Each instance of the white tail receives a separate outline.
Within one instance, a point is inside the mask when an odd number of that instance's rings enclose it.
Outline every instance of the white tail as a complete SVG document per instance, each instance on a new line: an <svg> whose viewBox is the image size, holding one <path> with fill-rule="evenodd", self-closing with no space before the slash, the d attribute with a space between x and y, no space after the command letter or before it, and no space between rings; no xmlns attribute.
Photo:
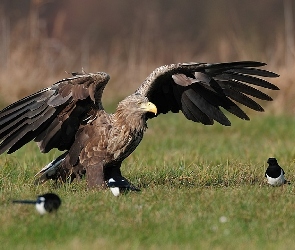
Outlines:
<svg viewBox="0 0 295 250"><path fill-rule="evenodd" d="M39 171L35 176L35 177L39 176L38 177L35 181L35 184L42 184L46 182L47 180L51 179L50 177L54 176L59 168L61 164L64 160L68 152L65 152L65 153L61 155L57 158L48 164Z"/></svg>

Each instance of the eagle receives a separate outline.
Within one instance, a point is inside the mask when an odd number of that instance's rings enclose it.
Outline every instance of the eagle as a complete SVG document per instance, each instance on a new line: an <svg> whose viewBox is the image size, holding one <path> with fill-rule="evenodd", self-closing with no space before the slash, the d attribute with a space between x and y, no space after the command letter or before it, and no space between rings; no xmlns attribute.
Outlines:
<svg viewBox="0 0 295 250"><path fill-rule="evenodd" d="M71 182L75 179L80 179L86 176L86 182L89 189L98 189L106 187L107 180L122 178L132 187L131 183L121 175L121 163L134 151L141 141L146 130L148 120L169 112L177 113L181 111L188 120L206 125L212 125L215 121L225 126L232 125L224 112L225 110L244 120L249 120L247 114L240 108L241 104L256 111L265 111L253 98L269 101L273 100L269 95L261 91L261 88L276 90L280 88L264 79L278 77L276 73L261 68L265 63L253 61L238 61L236 62L211 63L179 63L162 66L155 69L141 84L136 91L119 102L115 112L110 114L105 111L102 102L103 91L111 77L106 72L90 73L72 73L71 77L59 81L6 107L0 111L0 154L5 152L12 153L31 141L35 141L42 153L46 153L55 148L62 151L61 155L44 167L36 176L37 182L42 183L50 179Z"/></svg>

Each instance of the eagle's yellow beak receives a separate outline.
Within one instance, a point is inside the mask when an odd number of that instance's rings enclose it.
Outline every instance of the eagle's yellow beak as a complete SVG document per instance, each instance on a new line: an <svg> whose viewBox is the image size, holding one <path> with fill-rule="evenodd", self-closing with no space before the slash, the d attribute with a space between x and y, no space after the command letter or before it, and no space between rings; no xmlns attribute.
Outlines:
<svg viewBox="0 0 295 250"><path fill-rule="evenodd" d="M151 112L155 114L156 116L157 112L157 108L153 103L149 102L145 103L142 103L141 106L142 109L148 112Z"/></svg>

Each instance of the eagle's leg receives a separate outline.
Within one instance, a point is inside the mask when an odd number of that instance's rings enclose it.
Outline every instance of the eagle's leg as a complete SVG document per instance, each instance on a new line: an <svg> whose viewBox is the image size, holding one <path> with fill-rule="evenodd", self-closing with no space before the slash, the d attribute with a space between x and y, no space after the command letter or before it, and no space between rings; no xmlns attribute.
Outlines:
<svg viewBox="0 0 295 250"><path fill-rule="evenodd" d="M92 189L97 188L105 188L104 174L103 167L102 165L91 165L86 168L86 177L88 188Z"/></svg>

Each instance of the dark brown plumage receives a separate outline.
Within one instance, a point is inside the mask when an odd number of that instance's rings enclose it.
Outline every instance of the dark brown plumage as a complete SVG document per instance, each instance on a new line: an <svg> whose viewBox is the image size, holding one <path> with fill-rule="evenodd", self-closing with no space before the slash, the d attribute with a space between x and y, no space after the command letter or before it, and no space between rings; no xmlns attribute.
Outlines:
<svg viewBox="0 0 295 250"><path fill-rule="evenodd" d="M53 85L18 101L0 111L0 154L5 152L12 153L30 141L35 140L43 154L54 148L65 151L62 155L42 169L38 174L38 181L43 182L49 179L61 179L65 182L67 178L79 178L86 173L87 182L90 188L103 186L108 179L121 176L120 166L123 160L130 155L140 142L147 127L145 122L150 118L171 111L175 113L181 111L187 119L207 125L213 124L214 120L226 126L230 126L230 121L220 109L221 107L242 119L249 120L249 118L235 102L242 104L256 111L263 111L262 107L250 97L271 101L272 97L249 85L253 85L278 91L278 87L258 77L278 77L277 74L258 68L266 64L258 62L239 62L208 64L204 63L185 63L173 64L159 67L151 73L135 92L120 102L114 114L106 114L101 101L103 91L110 78L106 73L101 72L92 74L88 73L75 74L70 78L61 80Z"/></svg>

